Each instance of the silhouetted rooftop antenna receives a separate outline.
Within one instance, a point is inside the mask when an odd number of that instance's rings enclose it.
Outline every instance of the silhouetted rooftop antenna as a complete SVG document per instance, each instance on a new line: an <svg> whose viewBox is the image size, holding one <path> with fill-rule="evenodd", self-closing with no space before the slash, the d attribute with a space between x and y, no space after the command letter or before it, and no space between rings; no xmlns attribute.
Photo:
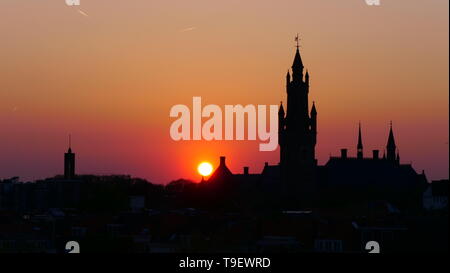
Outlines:
<svg viewBox="0 0 450 273"><path fill-rule="evenodd" d="M69 134L69 148L71 148L71 134Z"/></svg>

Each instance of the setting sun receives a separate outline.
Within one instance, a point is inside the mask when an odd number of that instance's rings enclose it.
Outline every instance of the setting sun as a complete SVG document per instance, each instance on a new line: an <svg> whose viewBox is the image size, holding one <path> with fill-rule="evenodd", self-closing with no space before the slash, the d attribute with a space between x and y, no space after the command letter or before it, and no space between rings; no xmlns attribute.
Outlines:
<svg viewBox="0 0 450 273"><path fill-rule="evenodd" d="M200 175L201 174L203 176L208 176L212 173L213 169L212 165L208 162L203 162L199 164L197 169Z"/></svg>

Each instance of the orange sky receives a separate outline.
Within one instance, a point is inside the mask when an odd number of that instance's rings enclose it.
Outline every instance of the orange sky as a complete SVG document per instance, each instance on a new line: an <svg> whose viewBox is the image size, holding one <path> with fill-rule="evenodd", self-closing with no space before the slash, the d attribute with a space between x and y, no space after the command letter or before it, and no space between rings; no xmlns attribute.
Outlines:
<svg viewBox="0 0 450 273"><path fill-rule="evenodd" d="M68 7L63 0L1 0L0 5L0 178L19 176L26 180L46 177L61 173L63 153L67 147L67 135L71 133L79 173L110 174L124 173L146 178L153 182L162 183L182 177L200 180L195 167L201 161L208 160L217 165L219 155L225 155L232 171L241 172L243 166L250 166L250 171L259 172L265 162L278 163L278 152L258 152L259 141L175 142L169 136L170 119L169 110L175 104L191 105L193 96L201 96L203 104L276 104L285 99L285 75L294 57L294 35L300 32L302 59L311 76L310 101L315 100L318 112L318 134L317 157L323 165L331 154L337 155L340 148L348 147L355 154L358 120L362 121L365 152L368 157L373 149L382 149L386 145L389 121L393 119L394 131L402 162L411 162L419 173L423 168L430 179L449 178L448 118L449 114L448 48L448 0L381 0L381 7L367 6L363 0L311 0L307 1L227 0L179 0L157 1L81 0L81 7Z"/></svg>

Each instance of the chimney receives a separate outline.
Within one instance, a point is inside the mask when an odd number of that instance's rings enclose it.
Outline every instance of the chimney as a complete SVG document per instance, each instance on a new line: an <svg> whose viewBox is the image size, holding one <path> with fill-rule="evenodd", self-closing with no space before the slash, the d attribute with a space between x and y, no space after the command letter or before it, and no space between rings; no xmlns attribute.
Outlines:
<svg viewBox="0 0 450 273"><path fill-rule="evenodd" d="M343 159L347 159L347 149L341 149L341 158Z"/></svg>
<svg viewBox="0 0 450 273"><path fill-rule="evenodd" d="M244 167L244 175L248 175L249 173L249 167Z"/></svg>
<svg viewBox="0 0 450 273"><path fill-rule="evenodd" d="M225 156L221 156L220 159L220 164L221 166L225 166L225 161L226 157Z"/></svg>
<svg viewBox="0 0 450 273"><path fill-rule="evenodd" d="M268 162L265 162L265 167L268 167Z"/></svg>
<svg viewBox="0 0 450 273"><path fill-rule="evenodd" d="M379 158L379 150L373 150L373 158L374 160L378 160Z"/></svg>

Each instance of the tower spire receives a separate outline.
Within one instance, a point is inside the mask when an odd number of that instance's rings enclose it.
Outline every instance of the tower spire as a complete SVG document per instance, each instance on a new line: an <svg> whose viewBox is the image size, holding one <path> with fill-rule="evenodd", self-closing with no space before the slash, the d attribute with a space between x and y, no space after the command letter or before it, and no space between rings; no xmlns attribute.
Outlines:
<svg viewBox="0 0 450 273"><path fill-rule="evenodd" d="M299 50L299 48L297 48L292 67L293 71L293 73L295 73L294 69L300 69L302 70L301 73L303 70L303 66L304 68L301 57Z"/></svg>
<svg viewBox="0 0 450 273"><path fill-rule="evenodd" d="M390 128L387 145L386 147L387 153L387 159L391 161L395 161L396 157L396 146L393 131L392 121L390 121Z"/></svg>
<svg viewBox="0 0 450 273"><path fill-rule="evenodd" d="M71 134L69 134L69 142L68 153L71 153L72 152L71 147Z"/></svg>
<svg viewBox="0 0 450 273"><path fill-rule="evenodd" d="M299 49L299 37L298 34L295 38L296 44L296 52L293 63L292 68L292 76L294 81L302 81L303 79L303 68L304 68L300 54Z"/></svg>
<svg viewBox="0 0 450 273"><path fill-rule="evenodd" d="M279 115L283 116L284 119L285 113L282 101L280 101Z"/></svg>
<svg viewBox="0 0 450 273"><path fill-rule="evenodd" d="M317 111L315 105L315 101L313 101L313 104L311 110L311 116L316 115L317 115Z"/></svg>
<svg viewBox="0 0 450 273"><path fill-rule="evenodd" d="M72 153L71 146L71 134L69 134L69 147L67 153L64 154L64 177L67 179L71 179L75 177L75 153Z"/></svg>
<svg viewBox="0 0 450 273"><path fill-rule="evenodd" d="M361 122L359 122L358 135L357 152L357 157L358 159L362 159L363 157L363 148L362 139L361 126Z"/></svg>

